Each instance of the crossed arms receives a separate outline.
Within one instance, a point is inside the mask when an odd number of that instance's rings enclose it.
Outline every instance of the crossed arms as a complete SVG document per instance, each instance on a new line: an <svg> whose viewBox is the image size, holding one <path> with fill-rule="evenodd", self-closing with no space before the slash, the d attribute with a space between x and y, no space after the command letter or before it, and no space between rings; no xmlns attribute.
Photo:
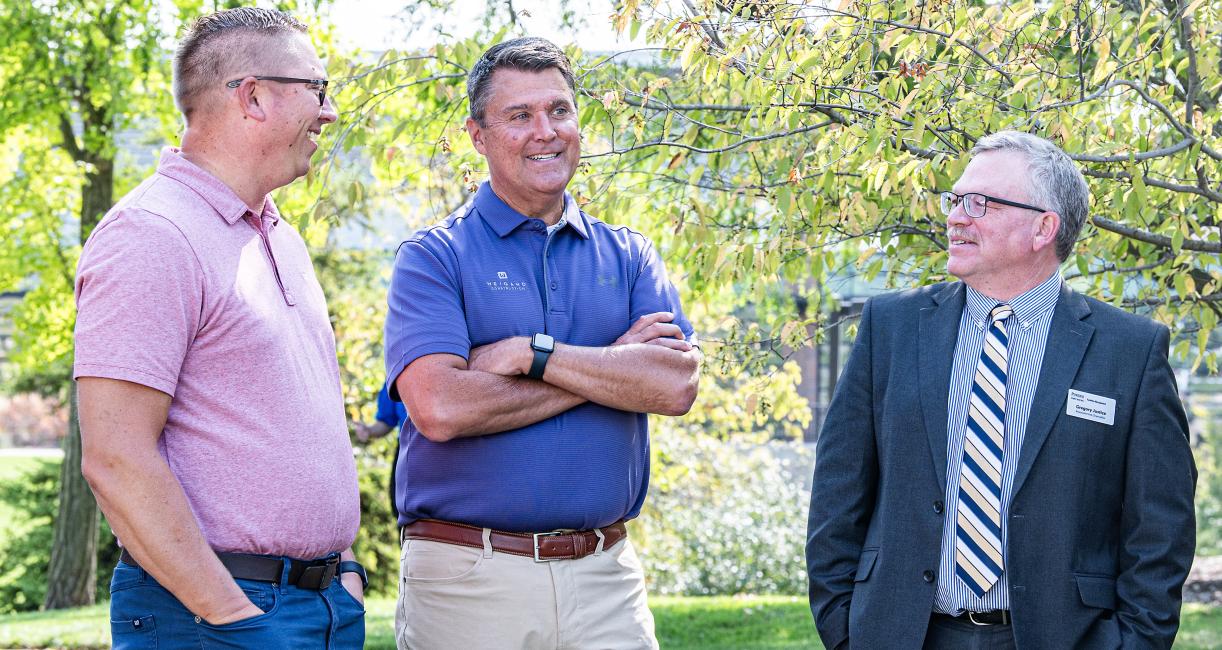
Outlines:
<svg viewBox="0 0 1222 650"><path fill-rule="evenodd" d="M539 422L588 401L620 410L675 415L687 413L696 397L701 357L699 349L686 340L670 312L656 312L643 316L608 347L591 347L556 344L541 381L525 377L534 356L527 337L512 337L472 349L468 360L453 354L429 354L412 361L394 381L420 434L435 442L507 431Z"/></svg>

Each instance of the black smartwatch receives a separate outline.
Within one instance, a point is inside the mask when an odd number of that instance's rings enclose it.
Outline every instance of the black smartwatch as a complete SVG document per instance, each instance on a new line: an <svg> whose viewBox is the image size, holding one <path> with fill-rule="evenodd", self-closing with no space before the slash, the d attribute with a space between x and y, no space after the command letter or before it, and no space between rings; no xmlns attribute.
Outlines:
<svg viewBox="0 0 1222 650"><path fill-rule="evenodd" d="M542 379L549 358L554 349L555 342L553 337L547 334L537 333L532 336L530 345L534 353L533 361L527 376L534 379Z"/></svg>
<svg viewBox="0 0 1222 650"><path fill-rule="evenodd" d="M355 561L341 561L338 566L338 574L349 573L355 573L362 579L363 589L368 589L368 580L366 572L362 565Z"/></svg>

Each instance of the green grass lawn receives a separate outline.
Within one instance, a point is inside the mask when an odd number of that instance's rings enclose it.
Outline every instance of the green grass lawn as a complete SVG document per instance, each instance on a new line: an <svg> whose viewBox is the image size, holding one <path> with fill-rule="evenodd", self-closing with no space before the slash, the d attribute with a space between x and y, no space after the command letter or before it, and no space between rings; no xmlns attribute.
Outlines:
<svg viewBox="0 0 1222 650"><path fill-rule="evenodd" d="M805 599L793 597L752 596L748 597L651 597L651 603L656 618L659 643L666 650L763 650L821 648L816 638ZM109 640L106 605L73 610L0 616L0 648L107 648ZM1185 650L1203 650L1222 647L1222 608L1192 604L1185 607L1183 624L1175 648ZM390 599L373 599L368 604L366 647L372 650L393 650L395 646L393 631L395 602Z"/></svg>

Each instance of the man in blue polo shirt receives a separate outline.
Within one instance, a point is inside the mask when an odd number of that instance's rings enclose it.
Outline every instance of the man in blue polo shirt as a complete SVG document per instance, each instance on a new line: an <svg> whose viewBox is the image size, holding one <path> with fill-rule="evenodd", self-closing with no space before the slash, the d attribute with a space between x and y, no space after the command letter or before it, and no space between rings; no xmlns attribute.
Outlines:
<svg viewBox="0 0 1222 650"><path fill-rule="evenodd" d="M399 648L656 648L641 568L622 522L638 515L650 479L647 413L679 415L688 411L696 395L701 355L657 251L641 233L605 223L582 212L565 190L580 160L580 142L573 74L564 52L543 39L522 38L495 45L472 67L467 84L471 107L467 127L474 146L488 161L490 179L462 209L405 241L398 252L388 300L386 360L392 398L402 398L411 414L401 434L396 496L403 534L402 581L396 624Z"/></svg>

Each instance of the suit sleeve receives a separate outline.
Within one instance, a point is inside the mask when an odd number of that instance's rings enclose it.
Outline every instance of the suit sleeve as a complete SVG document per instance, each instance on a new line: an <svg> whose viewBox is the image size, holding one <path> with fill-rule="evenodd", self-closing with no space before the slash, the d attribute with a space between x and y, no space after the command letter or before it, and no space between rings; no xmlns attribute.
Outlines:
<svg viewBox="0 0 1222 650"><path fill-rule="evenodd" d="M848 616L854 585L853 579L870 522L877 489L878 467L873 411L871 301L864 307L857 338L837 386L818 440L809 514L806 550L810 605L820 637L827 648L836 648L849 638Z"/></svg>
<svg viewBox="0 0 1222 650"><path fill-rule="evenodd" d="M1125 648L1170 648L1178 627L1183 585L1193 560L1195 541L1194 490L1196 471L1190 446L1186 419L1167 357L1169 334L1165 327L1159 326L1149 351L1136 402L1134 421L1127 452L1122 520L1122 542L1117 580L1117 616Z"/></svg>

